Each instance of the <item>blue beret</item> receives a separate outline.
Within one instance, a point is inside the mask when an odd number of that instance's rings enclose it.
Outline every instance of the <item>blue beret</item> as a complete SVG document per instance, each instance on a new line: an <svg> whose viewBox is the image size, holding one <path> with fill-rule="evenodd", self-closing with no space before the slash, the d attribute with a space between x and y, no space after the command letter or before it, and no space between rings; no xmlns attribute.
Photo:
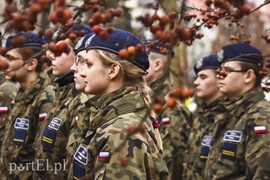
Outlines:
<svg viewBox="0 0 270 180"><path fill-rule="evenodd" d="M110 34L110 35L108 39L104 40L100 39L100 37L94 33L90 33L86 35L82 38L80 40L76 45L74 49L74 51L77 55L79 51L85 50L96 49L105 50L118 55L119 51L123 49L127 49L128 47L133 46L135 47L138 43L142 45L141 41L135 36L129 32L123 30L117 29ZM143 54L135 54L134 60L132 62L136 65L145 70L149 69L149 64L148 55L145 50L144 50Z"/></svg>
<svg viewBox="0 0 270 180"><path fill-rule="evenodd" d="M218 58L218 60L220 63L224 63L228 61L240 61L252 63L257 64L263 61L263 59L262 52L255 47L250 45L251 44L243 43L237 43L233 44L227 45L221 48L217 54Z"/></svg>
<svg viewBox="0 0 270 180"><path fill-rule="evenodd" d="M148 40L144 40L143 43L144 45L148 46L151 52L157 52L155 53L165 54L160 50L162 49L166 49L171 53L171 57L174 57L174 51L172 47L170 46L166 46L160 41L156 39L146 39Z"/></svg>
<svg viewBox="0 0 270 180"><path fill-rule="evenodd" d="M205 69L215 69L215 70L219 68L220 67L220 63L218 62L217 55L213 54L213 55L206 56L196 62L193 69L196 74L200 73L198 72Z"/></svg>
<svg viewBox="0 0 270 180"><path fill-rule="evenodd" d="M33 46L42 47L43 43L44 44L42 39L38 34L28 31L30 32L22 32L12 36L9 36L6 41L6 45L5 46L7 50L11 50L11 49L24 47L29 46Z"/></svg>

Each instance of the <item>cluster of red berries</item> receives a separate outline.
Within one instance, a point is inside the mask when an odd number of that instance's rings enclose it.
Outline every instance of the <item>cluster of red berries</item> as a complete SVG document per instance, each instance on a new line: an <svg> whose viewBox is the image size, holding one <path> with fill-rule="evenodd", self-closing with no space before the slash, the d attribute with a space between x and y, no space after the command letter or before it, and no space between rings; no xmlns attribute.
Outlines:
<svg viewBox="0 0 270 180"><path fill-rule="evenodd" d="M2 15L4 22L9 22L12 28L18 31L25 31L34 30L35 28L35 24L37 21L37 16L40 12L45 11L50 9L52 2L53 1L47 0L38 0L34 2L30 1L26 1L28 2L27 7L25 11L18 11L16 7L12 4L13 0L6 1L7 5L5 6L4 11Z"/></svg>
<svg viewBox="0 0 270 180"><path fill-rule="evenodd" d="M48 46L48 49L53 53L54 53L55 56L61 56L62 53L64 53L68 54L70 51L71 50L67 43L64 41L59 41L57 44L53 42L50 42Z"/></svg>
<svg viewBox="0 0 270 180"><path fill-rule="evenodd" d="M110 26L108 27L102 27L98 25L94 25L92 28L93 32L100 37L100 39L104 40L104 41L109 38L110 34L114 31L114 28Z"/></svg>
<svg viewBox="0 0 270 180"><path fill-rule="evenodd" d="M108 23L112 21L114 17L120 17L123 13L123 12L122 8L118 7L117 8L113 9L115 8L110 8L106 9L106 12L104 13L102 13L98 11L93 14L91 18L92 19L89 19L88 23L91 27L98 24L104 24Z"/></svg>
<svg viewBox="0 0 270 180"><path fill-rule="evenodd" d="M156 46L155 48L159 50L160 53L166 55L168 54L170 50L168 49L169 47L169 43L165 43L167 44L164 44L164 46ZM149 54L151 50L155 45L155 43L158 41L154 42L152 41L148 41L144 43L146 44L145 45L147 53Z"/></svg>
<svg viewBox="0 0 270 180"><path fill-rule="evenodd" d="M141 55L144 53L144 48L142 44L138 44L135 46L130 46L126 49L121 49L118 54L120 58L126 60L130 60L130 61L134 60L134 57L136 54Z"/></svg>
<svg viewBox="0 0 270 180"><path fill-rule="evenodd" d="M171 108L175 107L177 103L177 99L182 100L186 99L193 96L195 94L195 90L192 88L183 88L177 87L179 88L175 88L169 95L169 98L165 100L165 99L159 96L155 97L155 99L152 107L153 109L156 113L160 113L164 107L168 107Z"/></svg>

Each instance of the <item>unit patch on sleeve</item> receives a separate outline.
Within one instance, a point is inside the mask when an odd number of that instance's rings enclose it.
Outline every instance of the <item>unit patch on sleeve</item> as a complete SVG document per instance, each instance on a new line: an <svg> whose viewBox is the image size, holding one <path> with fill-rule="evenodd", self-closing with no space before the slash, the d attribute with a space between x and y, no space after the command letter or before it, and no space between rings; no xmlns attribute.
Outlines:
<svg viewBox="0 0 270 180"><path fill-rule="evenodd" d="M223 140L224 138L224 142L225 141L240 142L242 137L242 133L241 131L231 130L227 130L225 134Z"/></svg>
<svg viewBox="0 0 270 180"><path fill-rule="evenodd" d="M15 129L13 137L13 144L20 146L24 146L25 145L26 135L27 137L27 132L29 128L29 119L21 118L17 118L15 121L14 125Z"/></svg>
<svg viewBox="0 0 270 180"><path fill-rule="evenodd" d="M212 138L211 136L205 135L204 135L201 145L209 147L211 146Z"/></svg>
<svg viewBox="0 0 270 180"><path fill-rule="evenodd" d="M56 131L58 131L60 126L62 122L62 120L58 118L53 118L48 127Z"/></svg>
<svg viewBox="0 0 270 180"><path fill-rule="evenodd" d="M14 124L15 129L17 129L28 130L29 128L29 119L21 118L17 118Z"/></svg>
<svg viewBox="0 0 270 180"><path fill-rule="evenodd" d="M81 164L86 165L88 164L88 152L86 148L82 146L79 146L74 155L74 159Z"/></svg>

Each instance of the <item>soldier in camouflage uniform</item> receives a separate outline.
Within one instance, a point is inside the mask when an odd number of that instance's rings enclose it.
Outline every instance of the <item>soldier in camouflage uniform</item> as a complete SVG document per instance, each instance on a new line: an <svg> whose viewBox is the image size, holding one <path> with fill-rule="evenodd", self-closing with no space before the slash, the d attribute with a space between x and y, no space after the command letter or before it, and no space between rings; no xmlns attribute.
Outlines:
<svg viewBox="0 0 270 180"><path fill-rule="evenodd" d="M68 172L65 170L69 169L70 162L66 162L66 156L69 149L68 147L72 147L74 142L69 140L69 137L74 137L73 133L76 133L76 129L79 111L84 105L83 103L87 100L87 95L75 89L74 79L76 80L74 74L70 68L74 64L75 58L75 54L72 50L77 40L73 41L66 39L57 42L65 41L70 49L68 54L62 52L61 56L55 56L52 52L48 52L47 54L52 62L52 66L53 74L56 78L54 82L57 84L56 93L56 98L54 102L54 107L53 107L45 120L46 121L37 137L37 147L36 156L37 161L41 159L40 164L37 164L37 170L33 177L37 179L66 179ZM76 31L84 30L85 34L92 31L89 27L79 24L73 29Z"/></svg>
<svg viewBox="0 0 270 180"><path fill-rule="evenodd" d="M198 112L194 120L190 134L188 142L187 158L187 162L185 170L183 174L183 179L191 180L195 179L198 180L203 179L203 173L205 165L211 144L213 127L215 122L228 120L228 114L221 103L220 103L223 97L221 93L218 88L218 79L216 76L216 71L220 66L216 55L210 55L205 57L204 57L195 63L194 67L194 71L197 76L196 80L194 82L197 91L196 95L202 102L201 108L196 112Z"/></svg>
<svg viewBox="0 0 270 180"><path fill-rule="evenodd" d="M5 74L2 72L0 72L0 147L2 147L2 143L4 138L6 124L7 124L8 117L10 116L12 109L12 102L16 95L18 90L18 84L17 86L14 82L6 80L5 78ZM1 170L2 162L0 162L0 178L1 176ZM0 152L0 158L1 156L1 150ZM2 161L1 158L0 160Z"/></svg>
<svg viewBox="0 0 270 180"><path fill-rule="evenodd" d="M2 72L0 72L0 147L2 146L3 138L5 133L5 129L7 121L8 116L11 114L12 106L12 101L15 97L17 93L18 89L18 88L14 82L9 81L5 79L5 74Z"/></svg>
<svg viewBox="0 0 270 180"><path fill-rule="evenodd" d="M167 164L171 177L171 179L180 180L182 175L182 168L184 159L186 146L189 134L190 128L189 124L192 120L192 114L181 101L177 101L177 105L173 107L169 107L164 105L162 109L158 114L158 118L160 125L160 132L162 140L164 154L164 158ZM154 92L153 99L157 98L157 99L165 101L168 100L170 92L173 90L173 81L172 76L170 72L170 67L171 61L174 55L173 49L169 47L164 46L164 44L154 39L144 41L147 46L148 46L150 51L149 56L149 66L148 73L145 77L146 81L151 88Z"/></svg>
<svg viewBox="0 0 270 180"><path fill-rule="evenodd" d="M42 42L40 37L36 34L32 32L24 32L7 38L6 44L7 52L5 55L5 60L7 60L9 64L9 68L5 71L6 79L9 80L14 79L20 84L20 88L14 100L14 106L8 120L5 131L6 131L2 147L3 169L2 167L3 174L2 178L14 179L31 179L34 169L32 169L32 165L34 162L35 146L34 141L39 128L44 123L44 119L47 113L52 107L52 102L55 96L53 87L47 73L42 71L42 63L41 58L42 52ZM18 39L23 39L23 44L13 44Z"/></svg>
<svg viewBox="0 0 270 180"><path fill-rule="evenodd" d="M92 112L95 108L94 102L99 97L89 94L86 93L85 90L86 85L82 76L80 76L80 72L85 68L87 67L87 61L84 59L80 57L76 56L75 61L76 62L72 65L71 69L74 73L74 76L75 86L77 90L83 92L88 96L88 100L85 102L83 107L78 110L78 119L76 124L76 128L74 128L73 134L70 135L67 150L66 163L69 164L73 167L72 165L73 156L80 143L84 140L85 134L87 131L89 127L89 120L90 112ZM80 51L85 50L85 45L83 44L80 46L73 50L76 54ZM82 38L79 43L85 43ZM69 171L69 176L71 176L71 171ZM70 179L72 178L67 178Z"/></svg>
<svg viewBox="0 0 270 180"><path fill-rule="evenodd" d="M232 117L226 121L221 121L215 125L212 136L213 140L205 167L205 172L204 179L270 179L270 136L269 132L270 126L270 104L264 99L264 95L261 86L261 81L263 77L262 69L263 67L263 59L261 51L251 45L242 43L232 44L222 47L218 54L218 59L222 64L218 74L219 80L218 86L220 90L226 97L224 101L224 105Z"/></svg>
<svg viewBox="0 0 270 180"><path fill-rule="evenodd" d="M130 46L142 45L138 39L131 33L118 29L113 31L109 38L105 41L100 39L98 35L94 34L89 34L83 38L86 49L79 52L77 56L86 60L88 67L83 70L80 74L85 78L86 86L85 91L90 94L99 95L100 97L95 104L99 109L93 113L90 113L90 126L85 137L85 141L80 144L74 155L72 174L72 179L78 179L82 178L89 179L168 179L169 177L167 166L164 161L158 136L158 132L153 127L152 123L157 123L155 119L154 114L150 109L150 104L149 90L144 82L143 78L149 65L147 54L143 49L135 54L133 61L123 60L117 55L119 51ZM99 78L93 78L94 76Z"/></svg>

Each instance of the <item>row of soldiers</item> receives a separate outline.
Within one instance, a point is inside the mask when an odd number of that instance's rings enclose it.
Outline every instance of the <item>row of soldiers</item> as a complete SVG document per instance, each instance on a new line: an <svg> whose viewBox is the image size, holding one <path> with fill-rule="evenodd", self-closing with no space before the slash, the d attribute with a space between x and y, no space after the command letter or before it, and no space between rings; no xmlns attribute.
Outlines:
<svg viewBox="0 0 270 180"><path fill-rule="evenodd" d="M10 65L3 76L8 80L19 83L17 94L9 87L8 93L3 90L1 109L1 179L166 179L266 179L270 177L269 158L268 110L269 103L265 101L260 87L262 64L262 53L249 44L235 44L224 46L217 55L208 56L197 62L194 67L197 78L195 82L198 97L203 101L202 109L195 116L178 100L173 108L164 105L158 113L153 111L152 105L154 100L165 101L169 98L174 87L169 67L174 55L173 49L156 40L141 41L131 33L118 29L114 30L108 39L104 41L89 28L80 24L75 26L74 30L84 30L86 34L81 38L60 40L68 44L70 51L57 56L52 51L46 50L47 57L51 60L51 71L44 71L40 52L47 46L43 39L33 32L23 32L7 38L6 44L7 52L4 59ZM118 51L142 44L151 44L149 54L145 51L133 54L134 60L120 58ZM22 44L14 44L14 39L20 36L25 37L26 42ZM164 54L160 47L167 47L168 53ZM54 81L52 82L48 72L52 72Z"/></svg>

